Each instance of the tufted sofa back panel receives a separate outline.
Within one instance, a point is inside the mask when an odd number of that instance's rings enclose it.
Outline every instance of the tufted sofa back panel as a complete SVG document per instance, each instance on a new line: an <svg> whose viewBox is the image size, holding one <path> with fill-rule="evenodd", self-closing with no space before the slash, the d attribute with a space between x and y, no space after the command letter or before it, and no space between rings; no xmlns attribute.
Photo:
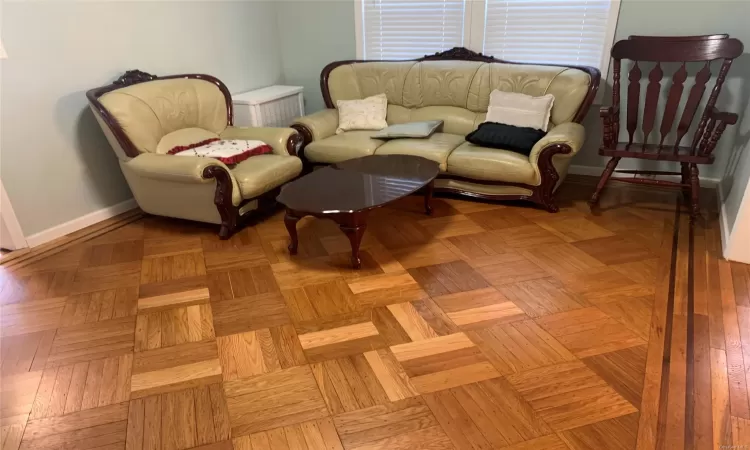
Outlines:
<svg viewBox="0 0 750 450"><path fill-rule="evenodd" d="M344 64L333 69L328 76L328 89L334 105L337 100L359 99L382 93L387 94L389 105L388 123L441 118L445 120L447 116L435 116L449 111L432 107L451 107L456 119L446 120L445 127L464 129L468 122L479 124L487 110L490 94L494 89L537 96L551 94L555 96L551 119L553 125L572 121L588 92L591 81L589 74L579 69L553 66L447 60L443 61L364 62ZM412 110L408 114L410 118L406 121L407 112L389 107L397 106Z"/></svg>

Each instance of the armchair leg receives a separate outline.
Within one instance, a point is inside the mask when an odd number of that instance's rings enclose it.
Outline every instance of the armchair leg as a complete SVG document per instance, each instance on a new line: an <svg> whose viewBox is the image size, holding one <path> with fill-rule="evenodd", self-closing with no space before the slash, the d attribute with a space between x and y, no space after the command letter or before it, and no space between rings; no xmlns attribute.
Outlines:
<svg viewBox="0 0 750 450"><path fill-rule="evenodd" d="M616 168L617 164L619 163L620 157L613 157L607 164L605 169L602 174L595 191L592 196L589 202L590 207L594 207L598 205L600 195L607 182Z"/></svg>

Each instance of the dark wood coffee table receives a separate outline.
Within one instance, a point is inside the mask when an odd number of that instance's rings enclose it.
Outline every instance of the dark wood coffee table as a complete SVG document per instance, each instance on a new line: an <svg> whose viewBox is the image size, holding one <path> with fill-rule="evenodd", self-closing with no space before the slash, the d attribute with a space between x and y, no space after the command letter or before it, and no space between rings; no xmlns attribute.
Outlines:
<svg viewBox="0 0 750 450"><path fill-rule="evenodd" d="M402 155L373 155L346 161L314 171L284 186L277 200L286 206L285 224L291 238L289 247L290 254L295 255L299 246L296 225L301 218L308 216L330 219L337 223L351 243L351 263L354 268L360 268L359 246L366 227L368 212L373 209L410 195L426 186L424 202L426 213L431 214L430 202L434 187L434 180L440 171L438 163L421 157Z"/></svg>

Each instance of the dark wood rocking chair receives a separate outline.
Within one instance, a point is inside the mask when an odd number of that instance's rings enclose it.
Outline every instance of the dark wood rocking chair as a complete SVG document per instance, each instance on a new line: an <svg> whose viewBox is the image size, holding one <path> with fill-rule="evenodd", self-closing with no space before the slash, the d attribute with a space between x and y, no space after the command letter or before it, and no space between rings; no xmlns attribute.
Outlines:
<svg viewBox="0 0 750 450"><path fill-rule="evenodd" d="M680 162L681 172L638 170L619 170L615 172L634 175L632 178L615 177L610 179L624 182L681 188L691 205L691 218L699 217L699 164L712 164L714 160L713 152L727 125L736 124L737 114L718 111L715 104L733 60L743 53L743 43L726 35L664 37L634 36L616 43L610 52L613 59L613 107L601 107L600 114L604 125L603 142L599 150L600 155L611 157L589 202L591 207L597 206L601 192L622 158ZM649 143L649 138L654 128L663 75L662 63L682 63L673 75L667 97L657 139ZM634 61L628 75L626 126L628 135L628 142L617 142L620 129L620 73L622 58ZM714 85L689 146L680 145L689 130L711 75L711 63L718 59L723 59ZM687 62L704 62L695 76L695 83L689 91L677 126L673 144L665 144L665 140L672 131L688 74ZM656 62L655 67L649 72L641 125L642 143L633 142L638 126L639 105L642 69L638 62ZM681 182L638 177L638 175L681 175Z"/></svg>

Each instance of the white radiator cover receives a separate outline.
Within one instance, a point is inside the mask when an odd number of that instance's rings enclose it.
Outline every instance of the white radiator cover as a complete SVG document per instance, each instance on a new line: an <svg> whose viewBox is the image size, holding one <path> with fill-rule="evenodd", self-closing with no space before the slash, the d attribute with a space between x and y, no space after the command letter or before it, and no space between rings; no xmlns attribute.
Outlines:
<svg viewBox="0 0 750 450"><path fill-rule="evenodd" d="M277 85L241 93L232 96L234 112L234 125L241 127L288 127L294 119L304 115L303 87L297 86L290 86Z"/></svg>

